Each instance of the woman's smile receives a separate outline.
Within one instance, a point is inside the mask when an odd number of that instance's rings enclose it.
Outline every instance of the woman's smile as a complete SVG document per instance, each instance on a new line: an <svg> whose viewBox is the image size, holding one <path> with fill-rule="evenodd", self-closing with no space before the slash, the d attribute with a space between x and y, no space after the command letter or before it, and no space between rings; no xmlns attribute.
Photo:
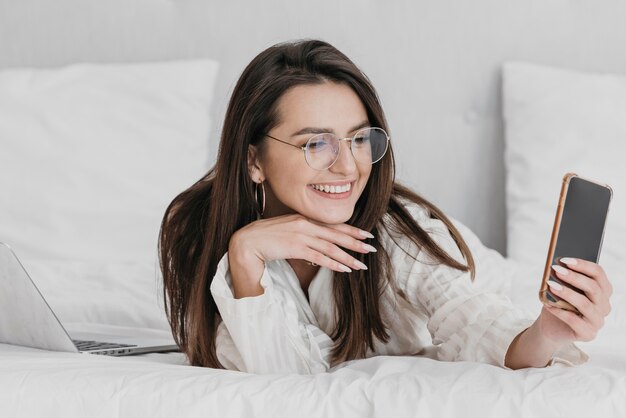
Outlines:
<svg viewBox="0 0 626 418"><path fill-rule="evenodd" d="M354 181L342 181L340 182L333 182L310 184L309 183L308 188L312 190L313 193L324 198L331 199L345 199L350 197L353 189Z"/></svg>

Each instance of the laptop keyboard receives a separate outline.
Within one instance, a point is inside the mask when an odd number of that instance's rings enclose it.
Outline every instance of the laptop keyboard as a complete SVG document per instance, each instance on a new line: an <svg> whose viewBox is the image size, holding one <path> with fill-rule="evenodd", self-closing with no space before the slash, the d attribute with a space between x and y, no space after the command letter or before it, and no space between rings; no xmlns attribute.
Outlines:
<svg viewBox="0 0 626 418"><path fill-rule="evenodd" d="M72 340L79 351L88 351L108 349L119 348L132 347L136 347L136 345L123 344L117 343L111 343L94 341L84 340Z"/></svg>

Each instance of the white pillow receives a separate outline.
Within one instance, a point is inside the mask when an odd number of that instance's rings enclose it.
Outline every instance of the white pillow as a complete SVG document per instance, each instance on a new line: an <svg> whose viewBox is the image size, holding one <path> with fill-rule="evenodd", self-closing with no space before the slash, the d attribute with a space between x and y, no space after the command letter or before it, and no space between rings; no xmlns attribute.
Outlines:
<svg viewBox="0 0 626 418"><path fill-rule="evenodd" d="M504 64L503 78L504 110L506 136L505 159L506 170L507 238L508 256L528 268L528 277L520 278L538 289L546 258L563 175L570 172L610 185L614 192L605 232L603 246L599 261L616 289L626 290L621 266L626 264L626 202L624 195L626 188L626 165L623 158L626 153L626 77L606 74L591 74L524 63L513 62Z"/></svg>
<svg viewBox="0 0 626 418"><path fill-rule="evenodd" d="M163 288L161 275L155 271L155 265L136 262L94 261L72 261L47 259L28 262L24 266L36 283L38 288L62 323L92 323L169 330L162 297Z"/></svg>
<svg viewBox="0 0 626 418"><path fill-rule="evenodd" d="M218 64L210 60L125 64L78 64L56 69L7 69L0 72L0 240L10 244L27 268L32 265L37 271L32 278L39 284L44 280L64 286L44 285L51 299L62 300L62 295L74 294L75 321L82 321L85 317L96 322L117 323L122 313L95 315L88 307L75 304L80 297L95 301L96 296L81 292L91 292L95 280L101 281L102 289L126 294L127 280L142 280L146 300L140 301L143 292L134 292L135 309L156 300L154 281L157 273L157 236L165 208L174 197L206 173L209 167L209 142L212 131L209 117ZM70 276L74 282L70 289L66 288Z"/></svg>

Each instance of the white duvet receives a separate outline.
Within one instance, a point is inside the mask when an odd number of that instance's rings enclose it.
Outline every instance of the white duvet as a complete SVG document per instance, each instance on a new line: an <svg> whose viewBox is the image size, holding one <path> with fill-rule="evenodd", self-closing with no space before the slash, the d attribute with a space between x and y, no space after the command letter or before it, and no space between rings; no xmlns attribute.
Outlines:
<svg viewBox="0 0 626 418"><path fill-rule="evenodd" d="M453 417L622 417L626 416L626 340L623 324L610 319L596 341L579 345L592 357L588 363L577 367L558 365L549 368L512 371L489 365L469 362L448 363L425 358L384 356L348 362L324 374L310 375L254 375L238 372L187 366L182 353L153 354L125 357L112 357L52 352L0 344L0 416L5 417L180 417L184 416L233 417L397 417L414 416ZM624 297L619 295L613 302L624 304Z"/></svg>

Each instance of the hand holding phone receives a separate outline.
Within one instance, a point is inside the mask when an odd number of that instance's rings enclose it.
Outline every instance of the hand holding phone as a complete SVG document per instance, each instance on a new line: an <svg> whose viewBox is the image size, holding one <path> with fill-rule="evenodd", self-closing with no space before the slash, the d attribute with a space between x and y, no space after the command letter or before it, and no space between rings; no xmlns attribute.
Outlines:
<svg viewBox="0 0 626 418"><path fill-rule="evenodd" d="M583 291L558 278L554 272L552 265L561 266L567 268L567 264L561 262L561 258L576 258L598 263L601 249L609 206L612 196L612 189L607 185L600 184L580 177L574 173L567 173L564 177L558 205L541 286L539 293L539 298L544 304L579 313L578 309L552 292L547 282L550 281L574 290L584 295Z"/></svg>

